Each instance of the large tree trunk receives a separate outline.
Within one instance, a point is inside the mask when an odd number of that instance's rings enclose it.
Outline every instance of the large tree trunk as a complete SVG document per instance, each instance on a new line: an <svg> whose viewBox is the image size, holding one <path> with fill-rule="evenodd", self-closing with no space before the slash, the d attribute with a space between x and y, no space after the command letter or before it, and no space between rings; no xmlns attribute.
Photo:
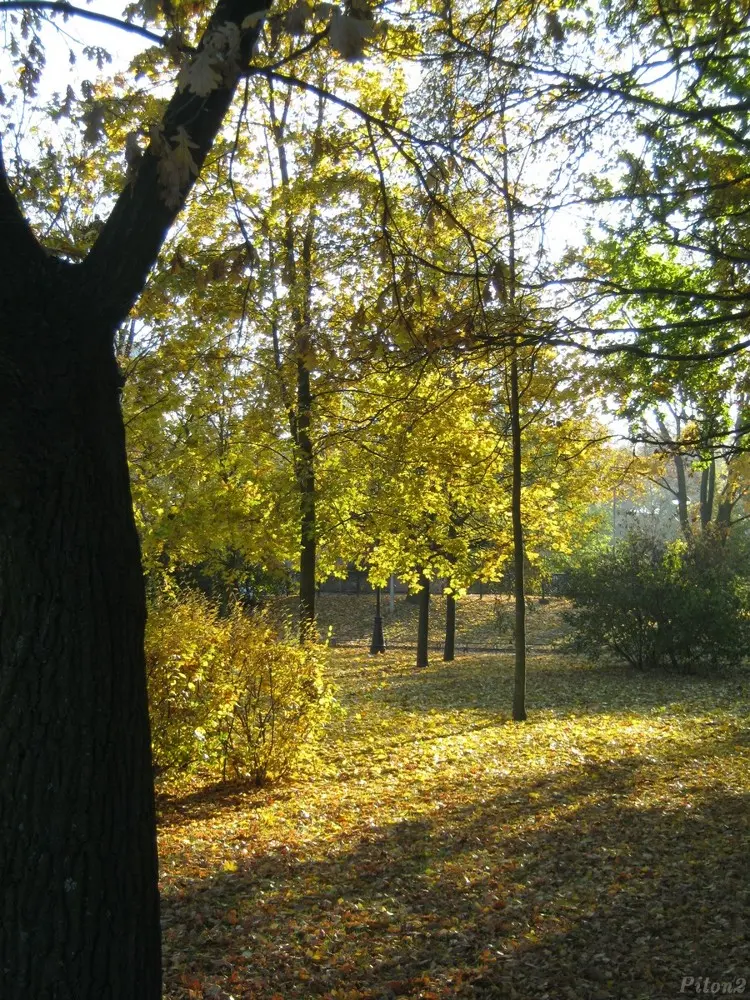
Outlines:
<svg viewBox="0 0 750 1000"><path fill-rule="evenodd" d="M205 97L180 87L165 109L162 128L121 194L87 258L76 268L58 263L42 249L13 194L0 149L0 467L0 998L13 1000L158 1000L161 993L157 868L152 778L143 648L145 609L138 542L133 521L113 338L142 289L167 232L194 181L194 170L165 198L159 171L160 160L185 132L197 172L213 143L260 29L239 27L260 7L261 0L217 0L207 31L236 23L242 40L235 70Z"/></svg>
<svg viewBox="0 0 750 1000"><path fill-rule="evenodd" d="M119 379L107 331L84 328L68 302L73 287L61 277L57 288L48 279L29 300L16 300L0 326L0 756L0 996L5 1000L153 1000L161 996L157 874L152 778L143 652L144 598L138 541L133 521L119 397Z"/></svg>

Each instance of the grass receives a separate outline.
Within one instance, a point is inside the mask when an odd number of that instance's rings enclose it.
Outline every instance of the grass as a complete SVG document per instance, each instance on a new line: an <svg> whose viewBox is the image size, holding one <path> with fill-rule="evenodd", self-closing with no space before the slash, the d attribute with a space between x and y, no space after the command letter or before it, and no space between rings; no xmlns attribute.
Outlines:
<svg viewBox="0 0 750 1000"><path fill-rule="evenodd" d="M160 798L167 1000L286 1000L321 997L325 1000L447 1000L454 997L654 1000L679 995L684 976L738 985L750 970L747 860L750 855L750 679L745 672L712 680L663 675L645 677L549 652L529 656L528 723L509 722L513 664L510 656L467 656L417 672L410 652L373 657L351 650L334 650L332 667L343 708L321 743L315 768L288 785L259 791L236 784L170 788Z"/></svg>

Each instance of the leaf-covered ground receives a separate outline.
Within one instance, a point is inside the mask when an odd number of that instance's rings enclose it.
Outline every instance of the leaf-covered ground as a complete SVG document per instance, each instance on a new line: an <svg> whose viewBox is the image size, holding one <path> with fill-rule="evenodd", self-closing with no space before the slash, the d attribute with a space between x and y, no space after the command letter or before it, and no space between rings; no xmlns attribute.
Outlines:
<svg viewBox="0 0 750 1000"><path fill-rule="evenodd" d="M556 653L529 657L529 723L508 722L513 665L509 656L474 656L416 671L412 653L389 653L380 658L341 649L332 663L345 712L334 720L322 746L320 769L288 785L259 791L239 786L174 788L160 797L166 982L168 1000L193 998L370 1000L483 998L649 1000L678 997L684 976L739 986L738 976L750 979L750 678L746 673L711 681L670 676L640 677L618 667L597 667Z"/></svg>
<svg viewBox="0 0 750 1000"><path fill-rule="evenodd" d="M456 625L456 649L470 651L481 649L503 649L511 647L513 634L513 603L508 595L466 595L457 602ZM355 595L324 594L319 597L317 607L321 633L325 637L330 630L331 639L336 645L353 644L370 646L375 608L375 596L371 594ZM570 605L557 597L543 603L536 597L527 601L527 643L531 646L555 646L567 637L561 613ZM393 614L386 594L381 603L385 644L394 648L416 645L418 607L400 595L396 597ZM432 595L429 637L432 648L443 648L445 624L445 596Z"/></svg>

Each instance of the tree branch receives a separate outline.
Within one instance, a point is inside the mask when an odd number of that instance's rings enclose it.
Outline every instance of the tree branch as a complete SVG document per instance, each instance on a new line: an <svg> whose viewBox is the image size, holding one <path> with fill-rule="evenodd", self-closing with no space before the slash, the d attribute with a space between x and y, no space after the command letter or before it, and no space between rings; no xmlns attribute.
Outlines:
<svg viewBox="0 0 750 1000"><path fill-rule="evenodd" d="M108 25L130 33L135 34L162 45L166 44L167 38L144 27L107 15L98 13L84 8L76 7L64 0L0 0L0 13L7 10L47 11L62 14L66 16L77 16L91 21Z"/></svg>
<svg viewBox="0 0 750 1000"><path fill-rule="evenodd" d="M5 167L1 140L0 143L0 273L3 277L2 284L5 291L3 296L20 285L25 287L29 280L38 275L39 270L48 266L49 259L23 214L10 187Z"/></svg>
<svg viewBox="0 0 750 1000"><path fill-rule="evenodd" d="M241 26L247 17L267 10L266 0L219 0L197 50L197 59L214 32L230 22L241 30L240 58L230 67L228 62L219 68L225 73L224 81L204 97L185 87L177 90L169 102L162 120L160 135L153 139L141 159L136 174L121 193L93 248L81 266L87 289L100 302L101 318L108 325L119 321L129 310L144 287L149 270L154 264L169 229L183 206L227 113L239 82L247 72L253 46L260 30L259 24L242 32ZM192 158L192 167L186 171L172 200L166 196L159 171L167 152L166 143L173 152L181 138L185 152Z"/></svg>

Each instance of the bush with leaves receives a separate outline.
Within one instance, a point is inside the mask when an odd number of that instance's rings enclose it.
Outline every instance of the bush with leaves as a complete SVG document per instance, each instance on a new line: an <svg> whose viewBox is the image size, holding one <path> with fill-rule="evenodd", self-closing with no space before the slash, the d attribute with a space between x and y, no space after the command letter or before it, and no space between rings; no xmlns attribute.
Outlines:
<svg viewBox="0 0 750 1000"><path fill-rule="evenodd" d="M570 574L568 589L575 605L568 617L576 636L576 647L596 659L609 650L640 670L666 665L685 672L707 665L718 667L736 664L746 655L750 618L747 580L741 575L730 547L707 534L687 543L681 540L669 544L644 534L634 533L622 540L614 550L593 556Z"/></svg>
<svg viewBox="0 0 750 1000"><path fill-rule="evenodd" d="M287 775L301 763L329 715L333 702L331 691L323 679L322 647L310 642L302 644L288 636L280 637L278 627L268 616L256 614L249 616L236 607L230 617L224 677L232 693L232 711L223 715L220 727L224 767L231 766L236 775L249 778L258 785Z"/></svg>
<svg viewBox="0 0 750 1000"><path fill-rule="evenodd" d="M173 596L162 596L151 606L147 628L146 647L154 756L157 771L200 769L248 778L258 785L287 776L306 759L335 702L323 677L324 647L311 643L300 645L283 625L260 611L249 614L238 604L224 617L217 606L198 593L185 591Z"/></svg>
<svg viewBox="0 0 750 1000"><path fill-rule="evenodd" d="M206 758L205 733L222 710L224 694L220 689L221 666L227 643L227 621L221 619L218 607L197 592L185 591L175 595L161 596L150 603L146 630L145 645L154 763L158 773L173 770L185 770Z"/></svg>

